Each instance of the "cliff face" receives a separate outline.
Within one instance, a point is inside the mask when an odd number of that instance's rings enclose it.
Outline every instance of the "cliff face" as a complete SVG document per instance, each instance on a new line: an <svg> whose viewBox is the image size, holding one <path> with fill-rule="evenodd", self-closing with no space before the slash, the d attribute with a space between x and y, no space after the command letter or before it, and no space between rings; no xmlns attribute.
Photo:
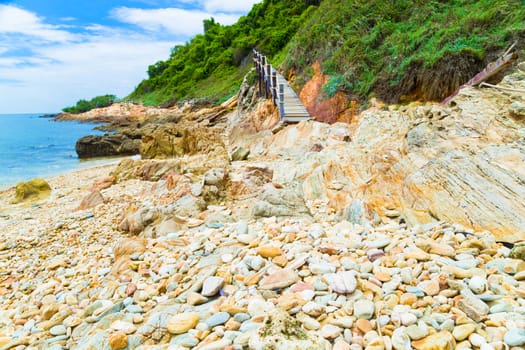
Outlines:
<svg viewBox="0 0 525 350"><path fill-rule="evenodd" d="M525 239L525 164L525 147L523 121L523 93L496 90L491 88L476 89L470 88L462 91L450 107L445 108L431 104L384 108L372 108L357 116L349 124L340 123L329 125L311 121L289 127L252 145L252 151L275 159L274 180L280 183L300 183L305 201L313 216L335 216L355 222L401 220L413 225L439 221L455 222L477 231L489 230L500 240L512 242ZM516 73L505 78L501 85L517 89L525 89L525 73Z"/></svg>

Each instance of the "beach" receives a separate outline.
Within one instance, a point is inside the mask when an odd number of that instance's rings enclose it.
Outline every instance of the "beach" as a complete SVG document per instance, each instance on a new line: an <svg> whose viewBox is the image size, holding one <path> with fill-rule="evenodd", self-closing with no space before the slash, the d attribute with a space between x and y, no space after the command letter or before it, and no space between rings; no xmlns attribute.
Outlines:
<svg viewBox="0 0 525 350"><path fill-rule="evenodd" d="M511 102L485 90L467 89L456 98L456 107L448 109L434 104L368 109L350 123L327 124L311 120L291 125L275 125L275 113L263 100L250 109L218 107L159 117L162 122L147 126L141 145L142 158L123 158L119 163L80 170L47 179L52 190L48 198L11 205L15 189L0 192L0 349L269 349L408 349L425 350L480 349L487 350L522 349L525 343L525 246L520 240L523 183L518 181L522 165L519 121L507 111ZM491 198L485 195L488 184L492 187ZM447 127L447 137L435 137Z"/></svg>

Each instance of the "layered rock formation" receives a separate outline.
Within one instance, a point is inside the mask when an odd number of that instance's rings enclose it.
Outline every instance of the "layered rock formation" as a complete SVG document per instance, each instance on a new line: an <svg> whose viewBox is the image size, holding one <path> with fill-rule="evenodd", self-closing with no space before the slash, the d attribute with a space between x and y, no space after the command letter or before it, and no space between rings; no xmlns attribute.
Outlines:
<svg viewBox="0 0 525 350"><path fill-rule="evenodd" d="M413 225L438 221L458 222L477 231L489 230L501 240L511 242L525 239L525 206L521 199L525 194L523 179L525 174L523 130L523 123L514 111L524 102L522 93L509 91L504 94L494 89L471 89L464 89L449 108L432 105L393 106L388 109L373 108L353 118L350 124L339 123L331 125L311 121L289 127L273 136L260 132L258 141L251 144L251 152L274 158L274 180L283 183L300 183L304 193L304 199L314 216L334 212L341 218L355 222L401 220ZM516 73L503 80L502 86L523 90L525 86L524 73Z"/></svg>

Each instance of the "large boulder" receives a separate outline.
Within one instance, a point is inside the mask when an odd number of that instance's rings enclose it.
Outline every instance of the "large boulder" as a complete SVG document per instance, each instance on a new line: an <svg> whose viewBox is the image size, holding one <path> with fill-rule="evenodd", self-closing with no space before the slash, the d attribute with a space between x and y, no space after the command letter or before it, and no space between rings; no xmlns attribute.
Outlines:
<svg viewBox="0 0 525 350"><path fill-rule="evenodd" d="M87 158L111 156L115 156L134 155L139 153L140 145L140 140L136 139L132 139L125 135L121 134L107 134L105 135L90 135L82 137L76 142L75 149L79 158Z"/></svg>
<svg viewBox="0 0 525 350"><path fill-rule="evenodd" d="M48 197L51 193L51 187L44 179L36 178L26 182L21 182L17 184L16 189L15 198L12 203L18 203L28 201L36 201L44 199Z"/></svg>

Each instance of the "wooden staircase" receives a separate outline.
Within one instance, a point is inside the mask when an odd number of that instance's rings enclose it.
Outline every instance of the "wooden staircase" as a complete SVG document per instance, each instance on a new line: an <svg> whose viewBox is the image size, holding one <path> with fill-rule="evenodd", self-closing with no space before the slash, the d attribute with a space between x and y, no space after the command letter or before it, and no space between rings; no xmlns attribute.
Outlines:
<svg viewBox="0 0 525 350"><path fill-rule="evenodd" d="M292 122L294 123L310 119L310 115L295 92L290 86L287 80L276 70L272 66L264 55L254 49L254 63L259 79L259 95L273 100L275 106L278 107L281 122Z"/></svg>

